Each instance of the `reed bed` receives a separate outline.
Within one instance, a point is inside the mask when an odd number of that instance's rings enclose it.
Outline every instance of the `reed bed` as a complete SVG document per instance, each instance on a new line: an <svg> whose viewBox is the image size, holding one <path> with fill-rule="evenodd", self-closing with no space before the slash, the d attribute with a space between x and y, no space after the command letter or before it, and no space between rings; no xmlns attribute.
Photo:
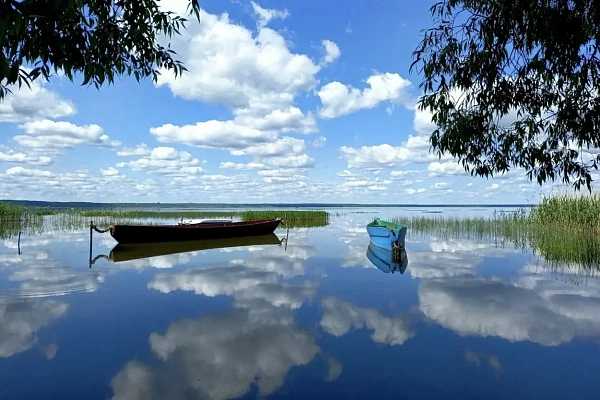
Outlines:
<svg viewBox="0 0 600 400"><path fill-rule="evenodd" d="M600 232L600 195L596 194L587 196L578 196L565 194L563 195L556 195L543 198L538 206L532 209L530 217L532 222L544 226L558 226L563 229L574 230L593 231Z"/></svg>
<svg viewBox="0 0 600 400"><path fill-rule="evenodd" d="M465 238L483 241L502 242L509 240L516 244L520 242L521 246L525 245L524 238L528 232L529 226L527 214L524 209L520 209L518 212L509 214L500 213L496 213L491 217L486 218L482 217L461 217L428 216L398 217L393 218L393 222L406 224L409 228L409 234L425 235L434 234L443 239L452 239Z"/></svg>
<svg viewBox="0 0 600 400"><path fill-rule="evenodd" d="M587 233L583 231L577 231L566 234L560 231L542 228L543 229L533 229L529 238L529 244L533 251L543 257L549 265L562 265L569 268L577 266L586 271L600 271L600 240L596 235Z"/></svg>
<svg viewBox="0 0 600 400"><path fill-rule="evenodd" d="M0 215L0 239L6 239L17 236L19 232L31 234L40 233L46 230L71 231L89 228L91 221L99 228L104 229L112 224L125 224L138 225L174 223L181 219L197 219L228 218L242 220L281 218L285 220L284 228L309 228L326 226L329 222L329 214L324 211L271 210L263 211L205 211L183 210L179 211L169 210L134 210L112 209L63 209L59 210L45 209L36 209L29 207L24 207L8 203L0 203L1 210Z"/></svg>
<svg viewBox="0 0 600 400"><path fill-rule="evenodd" d="M30 219L22 221L18 220L0 220L0 240L8 240L18 236L20 232L26 235L34 235L41 234L47 230L42 217L34 219Z"/></svg>
<svg viewBox="0 0 600 400"><path fill-rule="evenodd" d="M576 196L562 195L543 198L539 205L529 210L521 209L514 213L496 213L490 218L463 218L436 216L432 217L396 217L393 221L409 225L409 235L435 235L441 238L455 239L465 238L491 242L501 246L512 245L517 249L531 250L545 260L546 265L552 269L562 268L575 269L588 275L595 271L600 271L600 195Z"/></svg>
<svg viewBox="0 0 600 400"><path fill-rule="evenodd" d="M5 202L0 202L0 220L19 220L24 215L26 210L25 208L11 203Z"/></svg>
<svg viewBox="0 0 600 400"><path fill-rule="evenodd" d="M0 201L0 221L4 222L7 221L19 221L38 218L42 216L51 214L53 211L46 209L42 208L28 207L24 207L10 202Z"/></svg>
<svg viewBox="0 0 600 400"><path fill-rule="evenodd" d="M274 210L252 211L206 211L184 210L175 211L171 210L126 210L118 209L114 210L100 209L95 210L74 210L66 211L65 214L76 215L81 217L96 218L133 219L146 219L150 218L163 219L214 218L239 218L242 220L249 220L283 218L287 221L319 221L327 223L329 219L329 214L325 211Z"/></svg>
<svg viewBox="0 0 600 400"><path fill-rule="evenodd" d="M68 212L68 214L74 214L82 217L86 217L124 219L141 219L150 218L171 219L204 218L208 219L213 218L234 218L239 216L241 212L233 211L205 211L183 210L179 211L165 210L107 210L79 210Z"/></svg>
<svg viewBox="0 0 600 400"><path fill-rule="evenodd" d="M242 220L251 220L270 219L281 218L287 222L292 223L311 221L321 223L326 226L329 221L329 213L325 211L315 210L308 210L304 211L294 210L265 210L263 211L245 211L241 212L241 216Z"/></svg>

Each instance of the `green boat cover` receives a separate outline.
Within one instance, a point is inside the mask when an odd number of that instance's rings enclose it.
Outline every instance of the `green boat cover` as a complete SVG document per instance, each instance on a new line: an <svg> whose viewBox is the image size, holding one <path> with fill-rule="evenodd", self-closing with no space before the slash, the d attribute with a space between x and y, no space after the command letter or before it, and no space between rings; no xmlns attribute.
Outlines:
<svg viewBox="0 0 600 400"><path fill-rule="evenodd" d="M401 230L402 228L406 228L407 226L403 224L386 221L379 219L381 218L377 218L366 226L371 227L383 227L395 230Z"/></svg>

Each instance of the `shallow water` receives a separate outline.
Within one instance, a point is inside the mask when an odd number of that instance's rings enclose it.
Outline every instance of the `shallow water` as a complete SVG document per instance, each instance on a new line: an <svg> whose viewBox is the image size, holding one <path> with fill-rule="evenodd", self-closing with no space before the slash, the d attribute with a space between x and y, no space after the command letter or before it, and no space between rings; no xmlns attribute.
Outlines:
<svg viewBox="0 0 600 400"><path fill-rule="evenodd" d="M369 240L364 227L373 217L439 211L444 215L485 215L490 209L346 209L325 228L292 229L283 244L268 238L247 246L192 251L145 258L143 251L132 255L113 251L113 258L143 257L117 263L107 259L116 243L108 234L94 234L93 247L94 264L89 265L89 231L53 232L0 241L0 399L148 399L315 398L500 399L596 399L600 390L600 284L595 278L581 279L547 268L539 257L510 246L500 247L490 242L407 233L406 271L384 272L367 259ZM275 232L279 240L287 236L283 227Z"/></svg>

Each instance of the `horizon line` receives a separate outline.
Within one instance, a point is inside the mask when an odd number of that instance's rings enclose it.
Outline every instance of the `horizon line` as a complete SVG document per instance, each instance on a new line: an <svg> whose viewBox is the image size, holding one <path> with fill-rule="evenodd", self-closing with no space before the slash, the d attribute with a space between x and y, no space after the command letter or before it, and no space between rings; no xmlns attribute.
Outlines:
<svg viewBox="0 0 600 400"><path fill-rule="evenodd" d="M311 206L334 207L346 206L369 207L532 207L536 204L512 203L496 204L466 203L450 204L452 203L432 204L407 203L403 204L397 203L392 204L374 203L326 203L312 202L284 203L280 202L262 203L214 203L204 202L200 203L190 202L104 202L82 201L71 201L63 200L59 201L39 200L0 199L0 202L27 203L69 204L109 205L183 205L206 206L280 206Z"/></svg>

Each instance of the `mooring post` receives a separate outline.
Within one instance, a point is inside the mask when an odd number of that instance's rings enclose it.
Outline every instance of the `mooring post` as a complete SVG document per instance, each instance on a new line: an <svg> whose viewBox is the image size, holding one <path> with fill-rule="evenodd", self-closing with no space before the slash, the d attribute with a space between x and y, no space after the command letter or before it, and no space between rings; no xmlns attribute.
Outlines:
<svg viewBox="0 0 600 400"><path fill-rule="evenodd" d="M92 242L93 236L93 220L91 220L90 223L90 234L89 253L89 268L91 268L92 262L92 246L93 240Z"/></svg>

